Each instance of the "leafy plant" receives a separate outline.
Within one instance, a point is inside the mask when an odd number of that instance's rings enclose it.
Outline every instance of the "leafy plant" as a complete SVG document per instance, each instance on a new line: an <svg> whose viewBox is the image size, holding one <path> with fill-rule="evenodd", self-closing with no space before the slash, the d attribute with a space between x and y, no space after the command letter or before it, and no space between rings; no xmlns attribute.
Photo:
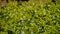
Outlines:
<svg viewBox="0 0 60 34"><path fill-rule="evenodd" d="M28 2L22 2L21 6L20 4L17 4L17 3L12 3L12 2L10 2L6 6L3 7L0 5L0 34L60 34L60 4L58 4L59 2L58 3L56 2L57 4L56 5L50 1L50 2L49 1L46 1L47 2L41 5L40 2L37 1L35 2L30 1L29 3ZM57 1L57 0L56 0Z"/></svg>

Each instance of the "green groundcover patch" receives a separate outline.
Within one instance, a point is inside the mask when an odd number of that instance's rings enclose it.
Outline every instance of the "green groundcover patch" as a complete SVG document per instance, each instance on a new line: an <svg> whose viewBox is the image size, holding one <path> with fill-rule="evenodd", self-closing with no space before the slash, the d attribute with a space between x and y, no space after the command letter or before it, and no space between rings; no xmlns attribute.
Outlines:
<svg viewBox="0 0 60 34"><path fill-rule="evenodd" d="M56 0L55 3L51 1L47 0L44 4L43 2L41 5L39 1L32 2L34 1L27 2L23 2L20 4L10 2L5 6L2 7L2 5L0 5L0 34L60 34L60 0Z"/></svg>

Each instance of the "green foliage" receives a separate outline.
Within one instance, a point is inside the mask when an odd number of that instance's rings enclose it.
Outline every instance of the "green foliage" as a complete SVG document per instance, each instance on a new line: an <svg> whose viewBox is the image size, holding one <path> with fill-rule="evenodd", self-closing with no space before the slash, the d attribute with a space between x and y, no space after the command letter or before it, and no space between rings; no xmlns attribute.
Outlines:
<svg viewBox="0 0 60 34"><path fill-rule="evenodd" d="M28 2L23 2L21 3L23 4L19 5L16 3L9 2L6 6L2 7L0 4L0 34L60 34L60 5L58 4L55 5L54 3L46 1L46 3L42 4L39 3L41 2L31 2L31 0L28 4ZM58 0L56 0L56 1L57 1Z"/></svg>

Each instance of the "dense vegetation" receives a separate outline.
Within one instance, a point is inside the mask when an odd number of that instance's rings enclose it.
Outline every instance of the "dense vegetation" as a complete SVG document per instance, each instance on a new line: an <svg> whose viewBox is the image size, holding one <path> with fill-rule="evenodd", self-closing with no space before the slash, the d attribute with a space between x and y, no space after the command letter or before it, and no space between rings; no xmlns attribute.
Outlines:
<svg viewBox="0 0 60 34"><path fill-rule="evenodd" d="M55 2L51 0L48 0L44 2L40 2L39 0L35 1L32 1L32 0L28 2L24 1L26 2L16 3L10 2L5 6L0 5L0 34L60 34L60 0L55 0Z"/></svg>

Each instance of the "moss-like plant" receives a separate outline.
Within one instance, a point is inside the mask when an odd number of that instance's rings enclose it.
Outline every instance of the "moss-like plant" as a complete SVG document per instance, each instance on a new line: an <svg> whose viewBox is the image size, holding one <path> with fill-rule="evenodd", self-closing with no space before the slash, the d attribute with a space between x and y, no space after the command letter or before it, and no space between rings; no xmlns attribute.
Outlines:
<svg viewBox="0 0 60 34"><path fill-rule="evenodd" d="M21 5L16 3L9 2L6 6L2 7L0 4L0 34L60 34L60 4L57 4L60 2L57 2L59 0L56 0L56 5L51 1L48 1L48 0L43 4L39 4L41 3L37 1L35 2L29 1L31 2L22 2L22 4Z"/></svg>

